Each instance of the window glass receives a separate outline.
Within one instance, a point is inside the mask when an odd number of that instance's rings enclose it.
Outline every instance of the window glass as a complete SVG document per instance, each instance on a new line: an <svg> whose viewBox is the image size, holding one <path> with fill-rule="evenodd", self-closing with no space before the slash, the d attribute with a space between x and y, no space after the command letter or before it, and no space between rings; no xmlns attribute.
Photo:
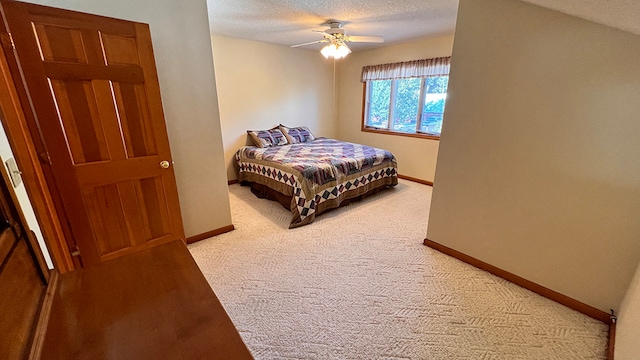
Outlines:
<svg viewBox="0 0 640 360"><path fill-rule="evenodd" d="M410 78L404 79L396 80L396 90L393 115L393 124L392 129L395 131L414 133L416 129L417 116L419 107L422 79L418 78Z"/></svg>
<svg viewBox="0 0 640 360"><path fill-rule="evenodd" d="M439 77L429 77L425 79L425 85L424 94L425 92L423 111L421 117L421 125L418 131L436 135L440 135L442 124L443 115L445 107L448 82L448 76L441 76Z"/></svg>
<svg viewBox="0 0 640 360"><path fill-rule="evenodd" d="M390 102L391 88L392 80L376 80L368 82L369 90L369 95L370 95L368 103L369 108L367 113L368 117L366 124L372 127L387 129L389 125L389 116Z"/></svg>
<svg viewBox="0 0 640 360"><path fill-rule="evenodd" d="M374 131L382 131L411 134L420 134L426 137L440 137L447 94L448 76L444 76L421 77L390 80L371 80L366 82L368 98L366 103L364 127Z"/></svg>

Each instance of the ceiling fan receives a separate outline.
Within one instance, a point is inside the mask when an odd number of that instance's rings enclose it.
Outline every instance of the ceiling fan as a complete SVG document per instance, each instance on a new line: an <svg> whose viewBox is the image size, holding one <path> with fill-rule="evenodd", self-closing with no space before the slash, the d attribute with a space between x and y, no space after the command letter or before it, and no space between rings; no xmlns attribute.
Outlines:
<svg viewBox="0 0 640 360"><path fill-rule="evenodd" d="M293 48L320 43L330 43L322 49L321 52L325 57L341 58L352 52L346 44L348 42L358 42L381 43L385 40L380 36L347 36L344 29L341 27L341 23L337 21L330 21L326 23L330 28L323 31L313 30L315 32L321 33L325 39L294 45L292 46Z"/></svg>

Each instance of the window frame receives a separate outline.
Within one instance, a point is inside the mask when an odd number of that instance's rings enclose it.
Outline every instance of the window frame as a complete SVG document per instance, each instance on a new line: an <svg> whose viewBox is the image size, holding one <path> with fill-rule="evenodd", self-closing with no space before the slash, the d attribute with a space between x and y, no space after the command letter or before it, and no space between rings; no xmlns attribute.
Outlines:
<svg viewBox="0 0 640 360"><path fill-rule="evenodd" d="M393 113L395 105L395 100L397 89L397 81L402 79L390 79L391 82L389 112L389 116L386 129L370 126L366 124L369 108L368 103L370 96L370 88L368 85L370 81L377 81L375 80L371 80L363 82L362 118L361 125L361 131L366 132L391 135L438 140L440 139L440 135L418 131L420 130L422 122L422 113L424 109L425 85L427 76L421 78L420 93L416 123L416 131L411 133L393 130L394 121L393 117Z"/></svg>

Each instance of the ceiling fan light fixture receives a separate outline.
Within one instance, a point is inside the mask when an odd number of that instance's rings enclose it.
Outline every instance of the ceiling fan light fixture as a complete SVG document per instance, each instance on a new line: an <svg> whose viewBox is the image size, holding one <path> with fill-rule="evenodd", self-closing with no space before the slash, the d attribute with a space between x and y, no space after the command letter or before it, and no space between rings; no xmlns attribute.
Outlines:
<svg viewBox="0 0 640 360"><path fill-rule="evenodd" d="M351 51L347 45L343 43L335 44L337 43L332 43L327 45L321 49L321 53L325 58L334 57L335 59L339 59L344 57L348 55Z"/></svg>
<svg viewBox="0 0 640 360"><path fill-rule="evenodd" d="M336 46L333 44L328 44L321 49L321 54L326 58L333 55L336 50Z"/></svg>

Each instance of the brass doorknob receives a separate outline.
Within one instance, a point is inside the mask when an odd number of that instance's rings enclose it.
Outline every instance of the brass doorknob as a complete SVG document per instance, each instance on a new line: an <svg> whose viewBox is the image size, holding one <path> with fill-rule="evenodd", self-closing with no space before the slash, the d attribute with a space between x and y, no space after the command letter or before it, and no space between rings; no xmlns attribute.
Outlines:
<svg viewBox="0 0 640 360"><path fill-rule="evenodd" d="M166 169L170 167L170 162L166 160L164 160L160 162L160 167L164 169Z"/></svg>

